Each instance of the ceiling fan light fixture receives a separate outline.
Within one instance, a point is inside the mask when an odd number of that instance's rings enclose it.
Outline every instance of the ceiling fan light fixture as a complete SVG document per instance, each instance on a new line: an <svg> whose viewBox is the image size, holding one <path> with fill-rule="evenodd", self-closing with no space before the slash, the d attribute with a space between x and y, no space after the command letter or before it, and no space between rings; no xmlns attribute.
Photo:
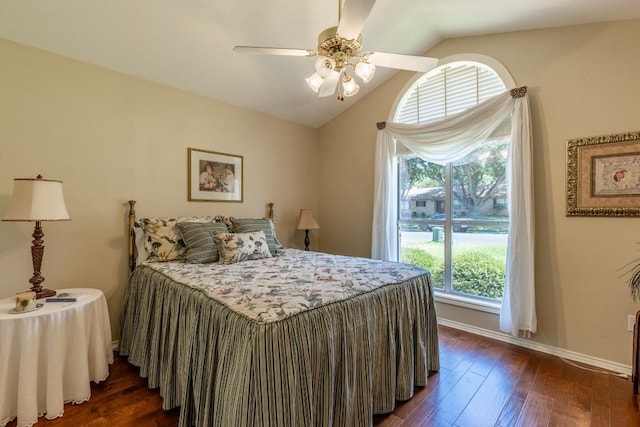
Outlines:
<svg viewBox="0 0 640 427"><path fill-rule="evenodd" d="M304 79L308 85L319 97L324 98L336 93L339 100L356 95L360 88L353 77L346 75L345 71L350 68L363 84L370 82L374 76L377 67L390 68L424 73L436 66L438 62L436 58L370 51L361 52L362 46L362 29L375 3L375 0L338 0L338 25L327 28L319 34L316 50L272 47L244 46L235 46L234 51L244 53L291 56L315 57L315 74Z"/></svg>
<svg viewBox="0 0 640 427"><path fill-rule="evenodd" d="M335 68L336 64L333 58L325 56L319 56L315 63L315 67L317 74L324 78L326 78Z"/></svg>
<svg viewBox="0 0 640 427"><path fill-rule="evenodd" d="M361 78L364 83L368 83L373 77L375 73L376 69L375 65L364 61L360 61L355 65L354 70L356 74Z"/></svg>
<svg viewBox="0 0 640 427"><path fill-rule="evenodd" d="M342 92L344 96L348 97L353 96L357 94L360 88L357 84L353 78L345 73L343 77L342 84Z"/></svg>
<svg viewBox="0 0 640 427"><path fill-rule="evenodd" d="M315 72L312 76L305 78L305 80L309 87L316 93L317 93L324 82L324 78L319 74Z"/></svg>

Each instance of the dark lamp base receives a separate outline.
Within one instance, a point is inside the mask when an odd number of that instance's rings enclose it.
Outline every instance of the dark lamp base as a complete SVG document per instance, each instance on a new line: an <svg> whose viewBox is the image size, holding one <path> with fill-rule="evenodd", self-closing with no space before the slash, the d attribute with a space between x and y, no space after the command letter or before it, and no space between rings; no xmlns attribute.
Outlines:
<svg viewBox="0 0 640 427"><path fill-rule="evenodd" d="M307 251L309 251L310 240L309 237L309 230L307 229L305 229L305 238L304 242L305 246L304 250Z"/></svg>

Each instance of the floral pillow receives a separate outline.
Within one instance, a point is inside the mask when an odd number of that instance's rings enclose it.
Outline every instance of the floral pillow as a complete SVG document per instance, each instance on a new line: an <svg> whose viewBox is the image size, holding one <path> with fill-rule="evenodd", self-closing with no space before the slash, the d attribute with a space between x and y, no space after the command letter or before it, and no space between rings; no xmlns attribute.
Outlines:
<svg viewBox="0 0 640 427"><path fill-rule="evenodd" d="M271 256L264 231L254 231L246 233L217 233L214 237L218 251L220 264L230 264L250 260L254 260L273 257Z"/></svg>
<svg viewBox="0 0 640 427"><path fill-rule="evenodd" d="M185 259L186 246L179 231L175 225L180 222L199 222L203 223L208 222L214 222L214 218L210 216L203 217L149 218L145 218L138 220L144 232L144 246L147 253L149 261L164 261L181 260Z"/></svg>
<svg viewBox="0 0 640 427"><path fill-rule="evenodd" d="M231 218L232 217L219 215L214 217L215 222L221 223L225 224L229 232L232 233L236 231L233 228L233 224L231 220Z"/></svg>
<svg viewBox="0 0 640 427"><path fill-rule="evenodd" d="M143 227L140 221L136 221L133 226L134 236L134 243L136 251L136 266L141 264L148 259L148 254L145 247L145 236Z"/></svg>

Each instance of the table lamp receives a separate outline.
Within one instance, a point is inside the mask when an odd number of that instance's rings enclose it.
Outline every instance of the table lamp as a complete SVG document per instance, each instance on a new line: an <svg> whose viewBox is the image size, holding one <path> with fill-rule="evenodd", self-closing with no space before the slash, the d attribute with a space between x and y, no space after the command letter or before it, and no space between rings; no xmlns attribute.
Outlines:
<svg viewBox="0 0 640 427"><path fill-rule="evenodd" d="M34 273L32 278L28 281L32 284L31 291L36 292L37 299L56 295L55 291L41 287L45 279L41 275L40 270L44 252L43 239L44 235L41 224L42 221L57 221L70 220L64 201L62 185L62 181L44 179L39 174L36 179L28 178L24 179L20 178L14 180L14 189L12 198L7 212L2 221L18 221L35 222L35 229L33 235L33 245L31 249Z"/></svg>
<svg viewBox="0 0 640 427"><path fill-rule="evenodd" d="M315 220L312 213L312 209L300 209L300 215L297 227L300 230L305 229L305 241L304 239L305 247L305 251L309 251L309 246L310 242L309 235L309 230L314 229L318 229L320 228L318 224Z"/></svg>

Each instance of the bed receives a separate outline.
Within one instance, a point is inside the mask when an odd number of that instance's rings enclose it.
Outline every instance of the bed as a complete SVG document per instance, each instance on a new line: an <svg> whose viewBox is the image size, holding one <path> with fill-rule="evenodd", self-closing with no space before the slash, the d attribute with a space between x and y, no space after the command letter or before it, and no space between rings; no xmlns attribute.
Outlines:
<svg viewBox="0 0 640 427"><path fill-rule="evenodd" d="M156 245L186 241L186 250L191 251L187 226L202 229L237 225L235 233L211 232L218 254L218 262L194 263L192 257L139 261L140 235L145 235L144 224L136 220L134 205L130 203L129 223L131 276L124 296L120 324L121 328L120 353L140 369L140 376L147 378L150 388L159 388L164 409L180 407L180 426L370 426L374 415L393 411L396 401L412 398L416 386L425 386L430 372L439 370L436 318L429 273L415 266L282 248L275 234L272 204L267 218L260 221L246 220L243 226L255 229L248 232L241 230L242 221L230 222L228 218L208 217L196 220L219 225L194 225L195 218L175 221L174 227L186 231L182 236L176 233ZM233 244L237 237L256 254L261 251L266 255L229 263L227 249L222 243L225 238Z"/></svg>

